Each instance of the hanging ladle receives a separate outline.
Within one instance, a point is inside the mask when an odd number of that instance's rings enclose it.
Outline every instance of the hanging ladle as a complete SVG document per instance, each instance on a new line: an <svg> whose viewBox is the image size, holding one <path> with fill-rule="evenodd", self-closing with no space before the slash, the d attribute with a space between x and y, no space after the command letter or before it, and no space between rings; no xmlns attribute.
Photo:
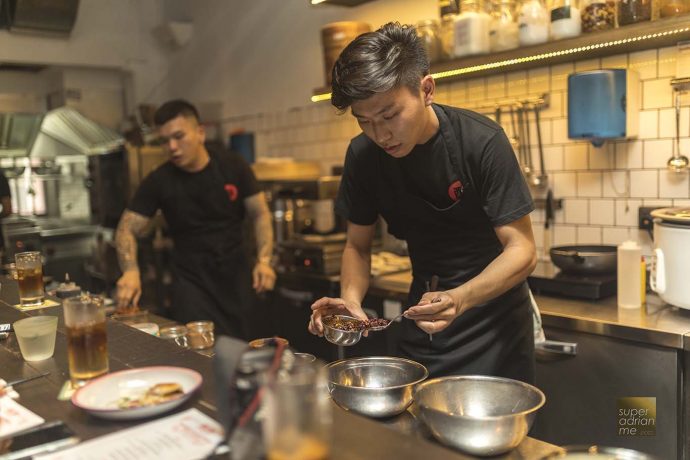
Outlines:
<svg viewBox="0 0 690 460"><path fill-rule="evenodd" d="M675 147L674 156L668 160L667 165L670 170L679 173L686 171L690 162L686 156L680 154L680 91L675 91L675 106L676 126Z"/></svg>

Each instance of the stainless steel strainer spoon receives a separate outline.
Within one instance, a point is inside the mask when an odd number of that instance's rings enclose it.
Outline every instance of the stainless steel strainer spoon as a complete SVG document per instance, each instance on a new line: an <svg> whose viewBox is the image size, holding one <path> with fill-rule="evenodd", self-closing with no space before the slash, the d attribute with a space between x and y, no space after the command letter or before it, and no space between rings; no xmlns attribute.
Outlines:
<svg viewBox="0 0 690 460"><path fill-rule="evenodd" d="M675 148L673 157L668 160L667 165L670 170L679 173L686 171L690 162L686 156L680 154L680 91L675 91L675 107L676 125Z"/></svg>

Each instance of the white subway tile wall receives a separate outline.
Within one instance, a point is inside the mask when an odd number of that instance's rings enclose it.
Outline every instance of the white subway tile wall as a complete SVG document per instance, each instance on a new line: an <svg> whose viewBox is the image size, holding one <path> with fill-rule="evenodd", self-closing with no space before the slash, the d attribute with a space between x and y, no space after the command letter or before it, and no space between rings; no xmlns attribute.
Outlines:
<svg viewBox="0 0 690 460"><path fill-rule="evenodd" d="M551 244L617 244L629 238L638 239L647 254L651 253L651 241L647 233L638 231L638 207L643 206L690 206L690 177L686 174L676 174L666 171L666 161L674 154L675 116L670 80L676 75L676 47L670 47L491 76L437 85L436 101L470 109L481 106L489 106L498 99L531 97L549 91L551 105L540 113L546 168L555 198L563 199L563 209L555 211L556 222L551 231ZM636 70L640 76L641 104L638 139L612 141L597 149L587 142L569 140L567 130L567 76L575 71L626 67ZM348 113L340 115L328 102L314 103L283 112L236 117L226 127L226 132L239 128L255 131L257 157L293 157L298 159L322 161L323 173L330 173L331 166L342 165L349 140L360 132L356 122ZM683 96L680 129L682 153L690 156L690 96ZM536 210L532 216L536 240L541 258L545 256L543 210ZM536 130L532 125L531 146L536 167L538 163ZM507 133L511 136L510 117L505 113L502 123Z"/></svg>

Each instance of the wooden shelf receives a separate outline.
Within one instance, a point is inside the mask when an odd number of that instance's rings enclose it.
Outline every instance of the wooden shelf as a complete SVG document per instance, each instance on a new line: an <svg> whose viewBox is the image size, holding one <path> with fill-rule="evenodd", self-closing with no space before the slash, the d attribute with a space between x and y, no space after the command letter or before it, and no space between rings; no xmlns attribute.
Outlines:
<svg viewBox="0 0 690 460"><path fill-rule="evenodd" d="M465 79L516 71L562 63L639 51L675 45L677 42L690 39L690 15L682 16L638 23L606 31L585 34L572 38L553 41L538 45L523 47L512 50L485 55L469 57L436 63L431 65L431 72L440 84ZM314 90L314 97L324 96L330 92L330 87L322 87Z"/></svg>

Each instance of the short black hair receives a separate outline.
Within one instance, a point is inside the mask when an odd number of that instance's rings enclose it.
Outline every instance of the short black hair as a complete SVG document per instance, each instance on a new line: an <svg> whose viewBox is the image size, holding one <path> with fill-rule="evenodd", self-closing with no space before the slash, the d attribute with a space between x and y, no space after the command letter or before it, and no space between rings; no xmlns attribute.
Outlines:
<svg viewBox="0 0 690 460"><path fill-rule="evenodd" d="M182 116L188 118L194 118L197 122L201 121L196 107L187 101L180 99L168 101L161 105L154 113L154 121L157 126L161 126L171 120L179 116Z"/></svg>
<svg viewBox="0 0 690 460"><path fill-rule="evenodd" d="M332 73L332 88L331 103L342 112L355 101L367 99L377 93L385 92L398 86L403 85L414 91L418 90L422 78L430 73L430 65L428 55L413 26L390 22L373 32L364 33L353 40L341 53L334 66Z"/></svg>

